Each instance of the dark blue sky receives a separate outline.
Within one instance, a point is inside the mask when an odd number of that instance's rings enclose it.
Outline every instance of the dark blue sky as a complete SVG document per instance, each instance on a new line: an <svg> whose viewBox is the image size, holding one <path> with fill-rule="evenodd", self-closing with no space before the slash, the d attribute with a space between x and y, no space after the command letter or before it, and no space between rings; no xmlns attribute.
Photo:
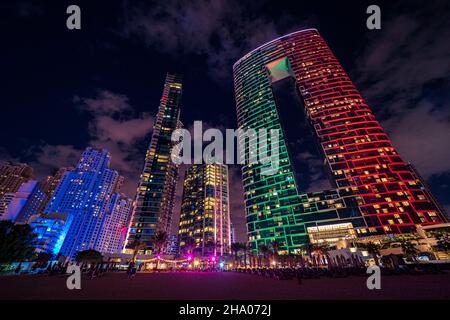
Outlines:
<svg viewBox="0 0 450 320"><path fill-rule="evenodd" d="M129 196L133 196L151 131L153 117L156 113L166 71L175 71L184 74L182 121L188 127L196 120L201 120L214 127L235 129L236 121L231 68L233 63L248 51L277 36L306 27L317 27L389 133L404 159L415 164L445 207L450 208L450 105L449 101L450 83L450 8L446 1L378 1L382 14L382 30L369 31L366 27L366 8L372 1L275 1L266 1L112 1L2 1L0 68L1 93L0 160L13 160L31 163L39 179L51 173L58 167L75 163L82 150L89 145L107 148L112 154L112 166L127 178L125 189ZM232 216L238 230L238 239L243 240L245 230L239 169L235 167L231 178ZM321 161L306 152L301 155L305 190L320 189L324 184L324 177L316 173ZM66 28L66 7L71 4L80 5L82 14L82 30L72 32ZM177 202L182 194L178 187Z"/></svg>

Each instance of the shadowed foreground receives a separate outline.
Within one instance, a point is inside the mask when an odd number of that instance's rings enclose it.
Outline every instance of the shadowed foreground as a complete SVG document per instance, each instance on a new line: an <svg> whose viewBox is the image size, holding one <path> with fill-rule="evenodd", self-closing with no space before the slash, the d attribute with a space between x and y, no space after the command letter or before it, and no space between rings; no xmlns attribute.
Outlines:
<svg viewBox="0 0 450 320"><path fill-rule="evenodd" d="M80 290L68 290L66 286L66 276L59 275L50 277L46 275L32 276L25 275L0 277L0 299L151 299L183 300L188 299L196 300L209 299L284 299L288 300L297 299L301 300L310 299L450 299L450 274L413 276L383 276L381 282L382 290L367 290L365 277L353 277L334 279L325 278L304 280L300 286L296 280L276 280L253 275L232 273L140 273L133 279L128 279L125 273L108 273L99 278L90 279L83 276Z"/></svg>

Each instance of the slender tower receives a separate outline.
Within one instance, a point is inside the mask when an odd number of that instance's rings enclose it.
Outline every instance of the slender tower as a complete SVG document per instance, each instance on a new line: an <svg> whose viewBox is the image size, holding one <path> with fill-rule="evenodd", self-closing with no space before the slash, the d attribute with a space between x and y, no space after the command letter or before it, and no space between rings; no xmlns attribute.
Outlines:
<svg viewBox="0 0 450 320"><path fill-rule="evenodd" d="M294 251L306 242L313 232L319 241L327 237L332 241L355 236L373 236L394 233L406 233L415 231L416 225L428 225L446 221L445 214L436 205L418 176L400 156L387 135L341 65L317 30L306 29L283 36L254 49L239 60L233 66L238 125L240 129L280 129L280 166L278 172L270 177L261 175L261 165L247 164L242 168L249 242L256 250L260 244L268 244L276 239L281 251ZM323 158L325 170L334 189L312 194L300 193L298 180L295 175L293 160L296 155L287 143L298 140L298 126L304 118ZM289 101L290 94L285 91L290 91L297 96Z"/></svg>
<svg viewBox="0 0 450 320"><path fill-rule="evenodd" d="M179 228L180 250L183 254L191 251L202 256L211 256L222 255L230 251L231 238L230 225L228 182L228 166L221 164L203 164L199 165L193 165L187 170L183 186L183 194Z"/></svg>
<svg viewBox="0 0 450 320"><path fill-rule="evenodd" d="M109 166L111 156L107 150L88 147L83 153L76 167L72 170L65 172L55 190L50 201L45 209L44 214L57 213L68 214L66 222L72 221L64 226L68 229L61 236L58 247L59 252L54 252L71 259L75 258L78 251L90 249L97 249L96 245L98 237L101 231L102 222L109 206L110 206L111 199L118 176L117 171L110 169Z"/></svg>
<svg viewBox="0 0 450 320"><path fill-rule="evenodd" d="M140 177L140 182L138 187L133 215L128 233L127 248L135 240L139 240L145 243L148 249L152 248L151 238L158 231L163 231L169 233L171 227L172 215L176 185L178 174L178 166L173 163L171 159L171 154L173 146L171 139L172 132L181 126L179 119L180 115L182 88L182 79L180 75L172 74L167 74L161 99L158 112L156 117L151 140L146 156L143 171Z"/></svg>

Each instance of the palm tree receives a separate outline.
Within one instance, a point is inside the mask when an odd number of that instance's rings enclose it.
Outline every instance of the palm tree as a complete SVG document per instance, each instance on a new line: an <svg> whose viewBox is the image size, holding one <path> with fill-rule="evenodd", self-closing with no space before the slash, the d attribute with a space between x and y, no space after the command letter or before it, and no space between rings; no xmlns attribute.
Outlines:
<svg viewBox="0 0 450 320"><path fill-rule="evenodd" d="M267 256L270 251L268 246L263 243L260 243L258 247L260 253L261 251L262 255L263 253L264 263L267 267Z"/></svg>
<svg viewBox="0 0 450 320"><path fill-rule="evenodd" d="M156 253L157 254L161 254L164 250L167 240L167 233L163 231L158 231L152 236L152 240L153 247Z"/></svg>
<svg viewBox="0 0 450 320"><path fill-rule="evenodd" d="M311 251L321 259L317 262L320 262L324 259L322 259L324 256L327 257L328 262L329 260L328 253L328 249L326 246L318 244L314 245L313 244Z"/></svg>
<svg viewBox="0 0 450 320"><path fill-rule="evenodd" d="M238 252L239 252L241 248L241 244L236 242L231 244L231 250L234 256L234 264L236 267L238 256Z"/></svg>
<svg viewBox="0 0 450 320"><path fill-rule="evenodd" d="M32 231L31 227L27 224L14 224L14 222L7 220L0 221L0 264L3 263L19 262L28 261L35 258L35 246L36 236Z"/></svg>
<svg viewBox="0 0 450 320"><path fill-rule="evenodd" d="M450 251L450 238L448 234L449 233L441 233L437 235L436 234L437 244L436 246L438 250L441 250L446 252Z"/></svg>
<svg viewBox="0 0 450 320"><path fill-rule="evenodd" d="M312 257L312 254L314 246L311 242L310 242L309 237L307 241L303 246L304 251L307 253L307 254L311 262Z"/></svg>
<svg viewBox="0 0 450 320"><path fill-rule="evenodd" d="M419 252L419 251L412 242L404 239L402 239L401 242L401 247L406 257L411 258L412 261L413 259L413 262L416 262L416 256Z"/></svg>
<svg viewBox="0 0 450 320"><path fill-rule="evenodd" d="M275 239L271 241L269 245L270 250L272 253L274 261L278 256L279 246L279 242Z"/></svg>
<svg viewBox="0 0 450 320"><path fill-rule="evenodd" d="M133 250L133 252L132 261L135 262L137 254L140 253L138 252L147 248L147 247L146 243L138 239L134 239L133 241L128 247Z"/></svg>
<svg viewBox="0 0 450 320"><path fill-rule="evenodd" d="M249 254L249 250L250 252L251 248L249 244L245 242L241 244L244 255L244 267L247 267L247 257Z"/></svg>
<svg viewBox="0 0 450 320"><path fill-rule="evenodd" d="M160 268L159 267L159 262L160 256L159 256L164 250L167 240L167 233L163 231L157 231L152 237L152 242L154 250L157 256L157 262L156 269Z"/></svg>
<svg viewBox="0 0 450 320"><path fill-rule="evenodd" d="M365 248L369 254L371 254L374 258L376 266L377 265L379 265L379 261L378 256L380 255L380 251L381 247L380 245L373 242L369 242L363 246L365 247Z"/></svg>
<svg viewBox="0 0 450 320"><path fill-rule="evenodd" d="M191 238L188 238L185 242L184 246L187 251L188 254L193 254L194 250L195 249L197 245L195 239Z"/></svg>

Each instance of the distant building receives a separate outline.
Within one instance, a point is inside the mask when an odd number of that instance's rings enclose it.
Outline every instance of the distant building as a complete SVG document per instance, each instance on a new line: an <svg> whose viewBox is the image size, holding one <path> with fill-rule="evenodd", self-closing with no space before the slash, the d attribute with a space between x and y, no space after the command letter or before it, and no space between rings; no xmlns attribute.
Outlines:
<svg viewBox="0 0 450 320"><path fill-rule="evenodd" d="M87 148L83 153L78 164L74 170L66 172L63 176L45 210L45 213L66 213L71 216L72 222L66 234L59 253L63 256L73 259L78 251L86 250L95 248L105 214L109 208L111 199L118 174L115 170L109 169L110 158L110 154L105 150L93 148Z"/></svg>
<svg viewBox="0 0 450 320"><path fill-rule="evenodd" d="M124 177L119 175L117 178L115 183L113 192L116 193L120 193L121 191L121 189L124 183Z"/></svg>
<svg viewBox="0 0 450 320"><path fill-rule="evenodd" d="M167 239L166 247L165 250L165 254L174 256L179 254L179 246L178 235L169 235Z"/></svg>
<svg viewBox="0 0 450 320"><path fill-rule="evenodd" d="M35 180L31 180L27 182L24 182L9 202L4 213L0 218L0 219L5 220L9 220L13 221L17 223L27 223L30 217L38 213L38 210L43 200L45 200L46 196L41 189L39 182ZM11 198L8 195L7 198Z"/></svg>
<svg viewBox="0 0 450 320"><path fill-rule="evenodd" d="M178 166L171 160L171 156L173 145L171 138L172 132L181 126L179 119L180 115L182 88L182 80L180 75L172 74L167 74L161 99L158 112L155 121L149 148L146 154L145 163L137 191L136 200L133 216L129 229L127 242L131 243L135 240L139 240L143 242L147 245L147 250L152 250L152 236L158 231L162 231L168 234L171 228L174 201L176 185L178 174Z"/></svg>
<svg viewBox="0 0 450 320"><path fill-rule="evenodd" d="M97 242L95 245L95 249L103 253L108 253L112 254L121 252L124 246L126 238L127 230L130 220L133 207L133 201L124 195L122 194L114 193L111 198L110 207L105 214L104 218L98 237Z"/></svg>
<svg viewBox="0 0 450 320"><path fill-rule="evenodd" d="M19 163L8 162L0 163L0 198L6 193L14 193L18 191L23 182L25 182L33 178L33 169L29 166L25 164Z"/></svg>
<svg viewBox="0 0 450 320"><path fill-rule="evenodd" d="M70 215L66 213L48 213L31 221L30 225L33 231L37 235L36 246L38 252L43 252L51 254L55 256L58 254L73 220L74 215Z"/></svg>
<svg viewBox="0 0 450 320"><path fill-rule="evenodd" d="M1 197L0 198L0 220L8 220L5 215L7 211L9 206L14 199L15 195L15 193L6 193Z"/></svg>
<svg viewBox="0 0 450 320"><path fill-rule="evenodd" d="M235 229L233 223L230 222L230 243L234 243L236 242L235 233Z"/></svg>
<svg viewBox="0 0 450 320"><path fill-rule="evenodd" d="M204 164L202 165L192 165L187 171L185 176L179 227L180 252L185 252L190 250L187 244L194 241L196 245L194 252L203 256L212 255L222 255L229 252L231 241L229 203L228 178L228 169L226 165L218 164Z"/></svg>
<svg viewBox="0 0 450 320"><path fill-rule="evenodd" d="M25 164L21 163L14 163L9 161L7 162L0 162L0 219L10 219L5 216L7 210L9 206L12 202L14 198L15 194L19 189L23 183L33 178L33 171L31 167Z"/></svg>

